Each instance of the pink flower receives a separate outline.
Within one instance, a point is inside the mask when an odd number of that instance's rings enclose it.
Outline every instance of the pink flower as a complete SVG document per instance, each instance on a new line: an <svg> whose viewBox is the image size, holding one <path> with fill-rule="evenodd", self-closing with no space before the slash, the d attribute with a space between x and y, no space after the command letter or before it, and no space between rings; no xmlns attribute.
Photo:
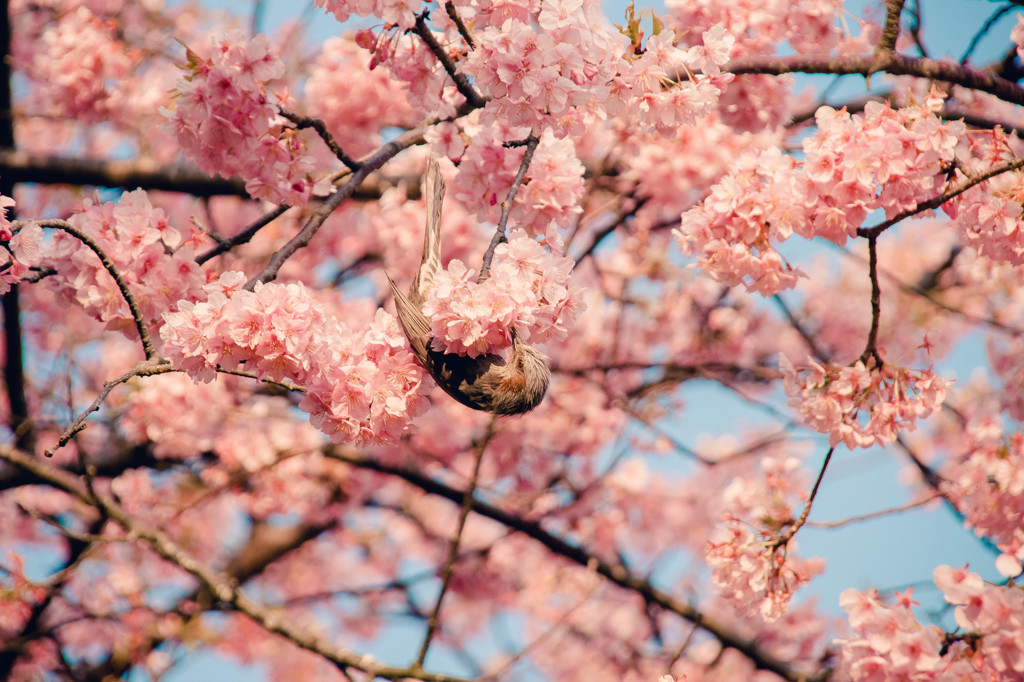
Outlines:
<svg viewBox="0 0 1024 682"><path fill-rule="evenodd" d="M820 432L829 434L831 446L843 442L848 448L869 447L877 442L892 443L903 429L914 430L918 418L926 418L941 405L950 382L939 377L931 370L911 370L886 363L881 367L868 370L861 360L851 366L819 365L809 358L807 366L798 369L788 359L780 354L779 363L790 405L798 408L804 423Z"/></svg>
<svg viewBox="0 0 1024 682"><path fill-rule="evenodd" d="M237 175L245 180L247 189L253 197L277 203L306 204L314 192L322 194L330 190L327 181L314 178L312 157L307 154L305 137L293 128L283 125L277 117L276 99L265 87L266 82L281 77L285 65L270 48L266 35L258 35L250 41L237 32L220 40L212 39L205 58L189 49L188 75L178 82L175 110L163 112L168 120L168 130L175 135L185 154L193 159L204 171L230 177Z"/></svg>

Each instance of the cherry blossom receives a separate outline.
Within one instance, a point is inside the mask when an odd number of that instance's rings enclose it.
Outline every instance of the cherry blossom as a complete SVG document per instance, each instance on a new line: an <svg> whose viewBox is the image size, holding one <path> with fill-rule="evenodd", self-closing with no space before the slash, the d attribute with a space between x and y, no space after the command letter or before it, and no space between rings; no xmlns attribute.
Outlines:
<svg viewBox="0 0 1024 682"><path fill-rule="evenodd" d="M976 573L940 565L934 572L934 583L943 593L947 603L953 605L958 632L944 633L935 626L925 626L918 621L911 609L913 587L904 594L896 593L896 603L887 605L875 591L861 592L850 588L841 596L841 604L849 614L852 636L839 641L842 655L839 680L911 679L932 680L987 679L1019 679L1024 672L1024 660L1020 655L1021 628L1020 615L1024 610L1024 595L1018 587L987 585Z"/></svg>
<svg viewBox="0 0 1024 682"><path fill-rule="evenodd" d="M580 303L581 288L569 285L572 261L547 251L523 231L515 231L507 242L497 246L488 279L478 284L476 273L456 259L436 275L436 284L423 307L424 314L431 320L432 344L436 350L467 355L473 357L510 346L512 328L525 341L542 341L565 338Z"/></svg>
<svg viewBox="0 0 1024 682"><path fill-rule="evenodd" d="M780 354L779 363L783 373L785 389L792 405L797 408L804 423L819 432L829 434L829 443L834 446L842 441L848 448L867 447L877 443L893 443L902 430L913 430L919 418L926 418L943 403L950 382L930 370L913 370L886 363L877 369L872 359L870 368L861 359L849 366L822 365L809 358L807 365L798 368L786 357Z"/></svg>
<svg viewBox="0 0 1024 682"><path fill-rule="evenodd" d="M207 58L189 49L187 75L178 83L176 109L165 112L168 123L184 153L193 159L204 171L228 177L238 175L246 180L246 190L254 197L277 203L283 201L305 205L313 192L326 193L324 183L313 176L313 158L307 154L307 141L294 129L281 124L276 106L277 97L267 89L266 82L282 77L285 66L271 48L266 36L260 35L247 42L240 34L209 44Z"/></svg>

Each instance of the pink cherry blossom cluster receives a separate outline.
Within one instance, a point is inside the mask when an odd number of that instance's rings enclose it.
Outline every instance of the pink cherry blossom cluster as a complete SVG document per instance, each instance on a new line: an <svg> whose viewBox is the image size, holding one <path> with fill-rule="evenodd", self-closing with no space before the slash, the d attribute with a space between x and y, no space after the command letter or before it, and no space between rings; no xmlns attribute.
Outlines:
<svg viewBox="0 0 1024 682"><path fill-rule="evenodd" d="M559 135L581 134L589 123L608 116L628 115L640 128L657 130L668 137L681 125L692 125L697 118L711 112L730 77L720 75L718 67L727 61L733 40L719 25L703 33L703 44L684 50L675 46L676 32L665 29L647 39L639 58L628 40L603 21L598 3L579 0L556 0L541 4L539 12L517 17L494 13L491 18L501 20L474 33L476 45L459 67L490 100L487 106L487 121L501 120L515 126L550 127Z"/></svg>
<svg viewBox="0 0 1024 682"><path fill-rule="evenodd" d="M174 308L178 300L195 298L206 281L206 275L194 261L196 240L201 237L197 230L186 236L170 225L163 210L154 207L143 190L122 194L117 203L94 204L87 199L80 211L69 217L68 223L97 243L116 268L130 291L149 330L154 332L163 322L163 313ZM71 234L58 230L46 251L47 263L57 270L55 275L46 279L47 284L64 297L78 303L90 315L132 338L137 337L136 327L125 297L93 251Z"/></svg>
<svg viewBox="0 0 1024 682"><path fill-rule="evenodd" d="M284 64L271 49L267 37L261 34L248 41L242 34L232 33L226 37L211 40L208 58L188 49L187 75L178 82L176 108L163 112L169 120L168 128L175 136L184 154L196 162L207 173L218 173L225 177L239 176L245 180L247 191L254 197L276 203L285 202L296 205L305 205L313 192L324 193L328 189L327 180L318 181L312 174L314 159L306 153L306 141L299 131L283 125L275 105L276 97L267 90L265 83L284 75Z"/></svg>
<svg viewBox="0 0 1024 682"><path fill-rule="evenodd" d="M517 229L508 242L497 246L488 280L477 284L475 272L457 260L450 261L447 269L437 272L435 285L422 309L432 322L433 345L435 349L475 357L507 347L511 343L510 330L514 326L521 339L537 342L564 338L580 306L582 289L569 285L573 261L545 250L536 240Z"/></svg>
<svg viewBox="0 0 1024 682"><path fill-rule="evenodd" d="M724 23L725 30L737 37L737 42L744 54L757 53L768 54L775 53L780 42L788 41L795 52L802 54L826 54L853 41L847 29L849 22L856 22L863 27L865 22L844 12L843 8L832 0L741 0L726 5L715 0L667 0L665 4L668 11L665 21L670 26L688 28L691 33L705 30L718 23ZM865 40L860 51L868 51L873 45Z"/></svg>
<svg viewBox="0 0 1024 682"><path fill-rule="evenodd" d="M36 224L31 222L21 227L17 234L13 233L11 221L7 218L7 209L15 206L15 200L0 194L0 295L6 293L12 284L19 282L32 265L37 264L41 257L43 236L42 229Z"/></svg>
<svg viewBox="0 0 1024 682"><path fill-rule="evenodd" d="M54 23L44 29L36 44L31 63L27 68L30 77L41 86L32 89L33 105L45 116L66 117L83 121L99 122L117 118L127 96L120 88L135 66L139 56L130 51L118 32L124 29L116 18L104 19L95 15L84 5L64 14Z"/></svg>
<svg viewBox="0 0 1024 682"><path fill-rule="evenodd" d="M904 680L951 682L962 680L1024 680L1024 590L1012 583L1005 585L986 584L976 573L943 565L934 570L934 583L943 593L947 603L955 606L954 613L958 631L947 634L934 625L924 625L917 620L911 608L918 603L913 600L913 588L895 595L896 601L891 606L882 601L874 589L864 592L849 588L840 596L840 605L848 612L852 635L838 640L840 659L835 678L843 682L882 682Z"/></svg>
<svg viewBox="0 0 1024 682"><path fill-rule="evenodd" d="M850 365L820 364L809 358L806 366L796 367L785 355L779 354L779 363L790 405L797 408L804 423L819 432L829 434L830 445L834 446L841 442L851 449L893 442L903 429L914 430L918 418L926 418L941 405L951 382L939 377L933 370L914 370L887 363L869 368L860 360Z"/></svg>
<svg viewBox="0 0 1024 682"><path fill-rule="evenodd" d="M311 422L336 441L388 441L400 436L425 406L426 376L409 350L395 318L379 309L374 323L363 334L356 334L327 312L302 283L258 285L252 292L240 288L246 279L241 272L228 272L204 288L204 300L179 302L177 312L166 313L161 334L165 356L198 381L212 382L218 369L234 370L243 365L262 379L293 382L307 391L300 407L311 414Z"/></svg>
<svg viewBox="0 0 1024 682"><path fill-rule="evenodd" d="M421 0L314 0L314 6L321 8L333 14L339 22L347 22L353 13L359 17L375 16L380 18L389 26L397 26L403 31L407 30L415 24L416 13L420 8Z"/></svg>
<svg viewBox="0 0 1024 682"><path fill-rule="evenodd" d="M683 214L681 227L674 233L686 254L698 254L698 264L717 280L729 285L742 284L768 296L795 286L801 273L787 264L774 247L795 233L805 238L822 237L843 246L871 212L880 209L890 218L940 193L947 180L946 170L965 127L961 121L942 122L935 113L942 105L940 97L932 97L923 105L892 109L888 104L868 103L863 114L852 115L823 106L816 111L817 132L803 141L804 161L800 163L775 148L741 158L735 170L713 187L709 197L700 205Z"/></svg>
<svg viewBox="0 0 1024 682"><path fill-rule="evenodd" d="M405 104L407 89L403 84L391 79L385 70L369 70L370 56L353 41L339 37L326 40L321 52L311 66L305 83L304 96L307 111L323 120L337 143L351 156L358 157L368 153L381 142L381 130L388 126L413 127L416 122L412 108Z"/></svg>
<svg viewBox="0 0 1024 682"><path fill-rule="evenodd" d="M943 206L944 211L953 218L959 230L961 243L974 249L980 255L992 260L1018 266L1024 263L1024 174L1020 170L1001 173L992 178L972 187L958 197ZM986 161L974 165L973 172L983 171L1013 159L1014 155L1006 151L1009 146L1009 138L998 128L985 145L980 145L988 152Z"/></svg>
<svg viewBox="0 0 1024 682"><path fill-rule="evenodd" d="M580 199L584 192L584 167L578 158L572 139L557 139L549 131L541 136L524 184L517 194L509 220L536 235L552 236L555 229L569 227L573 219L581 212ZM522 150L502 146L505 138L489 127L470 125L466 131L472 141L461 159L456 179L452 186L452 196L464 206L476 208L477 218L482 222L498 222L502 204L519 169L523 155Z"/></svg>
<svg viewBox="0 0 1024 682"><path fill-rule="evenodd" d="M1024 435L1019 431L1006 435L998 414L971 419L962 432L962 451L951 455L941 467L942 491L963 515L965 524L979 535L991 539L1003 553L997 561L997 566L1006 576L1018 575L1024 562L1024 526L1021 522L1024 517Z"/></svg>
<svg viewBox="0 0 1024 682"><path fill-rule="evenodd" d="M796 160L774 147L751 154L744 154L736 162L734 170L711 188L710 195L699 205L683 213L681 227L672 232L685 255L697 254L698 265L714 279L729 286L744 284L748 291L757 291L767 296L795 286L803 273L786 262L774 247L773 242L787 239L799 221L804 219L805 208L794 200L792 189L799 174Z"/></svg>
<svg viewBox="0 0 1024 682"><path fill-rule="evenodd" d="M764 2L741 0L736 3L721 3L714 0L668 0L663 18L667 26L675 30L683 44L691 44L705 30L717 25L736 38L731 56L774 55L783 41L788 41L794 52L802 55L823 54L861 54L873 51L880 32L879 27L852 15L832 0L768 0ZM794 80L790 77L759 74L744 74L736 77L719 99L718 111L723 121L740 130L776 129L790 122L797 100L792 94ZM859 29L855 36L850 29L855 26Z"/></svg>
<svg viewBox="0 0 1024 682"><path fill-rule="evenodd" d="M758 614L766 621L775 620L785 611L794 591L824 570L824 561L816 558L804 559L795 554L796 542L792 538L783 546L776 546L775 541L794 520L794 508L803 476L799 476L799 460L792 457L769 457L761 459L762 479L737 477L726 488L722 496L726 511L710 536L705 558L711 570L711 577L718 595L748 614Z"/></svg>

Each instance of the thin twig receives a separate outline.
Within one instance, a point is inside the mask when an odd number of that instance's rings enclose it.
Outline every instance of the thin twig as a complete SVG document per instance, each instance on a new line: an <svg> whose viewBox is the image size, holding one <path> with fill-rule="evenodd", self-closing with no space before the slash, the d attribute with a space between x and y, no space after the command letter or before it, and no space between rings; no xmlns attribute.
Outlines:
<svg viewBox="0 0 1024 682"><path fill-rule="evenodd" d="M429 648L440 622L440 610L445 596L450 586L458 556L459 544L471 509L485 450L495 432L496 417L491 417L485 434L475 449L475 461L469 484L464 494L456 529L449 542L448 555L442 570L442 583L436 601L427 621L427 630L417 658L412 667L421 669Z"/></svg>
<svg viewBox="0 0 1024 682"><path fill-rule="evenodd" d="M1015 3L1008 3L995 11L983 25L973 36L960 60L960 64L966 64L970 58L980 41L988 32L1002 17L1016 6Z"/></svg>
<svg viewBox="0 0 1024 682"><path fill-rule="evenodd" d="M962 184L928 200L920 203L875 226L868 228L858 228L857 235L863 237L876 236L901 221L907 218L924 211L938 208L943 204L982 182L998 175L1024 167L1024 156L1005 164L971 176Z"/></svg>
<svg viewBox="0 0 1024 682"><path fill-rule="evenodd" d="M247 243L264 227L274 220L282 215L291 207L287 204L281 204L256 220L231 237L221 239L215 246L194 258L197 264L202 265L213 258L232 249L236 246Z"/></svg>
<svg viewBox="0 0 1024 682"><path fill-rule="evenodd" d="M823 360L829 360L828 354L821 350L812 334L809 333L801 321L797 319L795 315L780 294L775 294L772 298L776 304L781 310L789 322L791 327L802 337L812 354L817 358Z"/></svg>
<svg viewBox="0 0 1024 682"><path fill-rule="evenodd" d="M142 344L147 359L152 359L157 355L151 341L141 312L127 284L123 279L114 264L106 255L98 244L90 237L71 225L67 221L56 219L38 220L30 221L42 227L55 229L68 233L84 244L95 253L104 267L113 278L129 308ZM14 229L19 229L27 223L16 221L13 225Z"/></svg>
<svg viewBox="0 0 1024 682"><path fill-rule="evenodd" d="M877 349L877 341L880 319L880 286L878 274L877 253L877 235L868 236L869 262L868 260L869 278L871 285L871 324L866 345L859 359L867 366L869 359L874 358L877 367L881 367L882 361Z"/></svg>
<svg viewBox="0 0 1024 682"><path fill-rule="evenodd" d="M506 229L513 203L518 191L524 180L526 172L531 162L535 151L539 143L539 138L532 133L526 138L524 154L517 174L508 192L506 199L502 202L500 218L493 237L485 253L478 281L482 282L487 279L495 251L498 245L507 240Z"/></svg>
<svg viewBox="0 0 1024 682"><path fill-rule="evenodd" d="M800 517L778 538L772 542L772 547L773 551L779 548L786 546L799 530L806 522L827 468L830 462L834 452L835 446L829 448L822 465Z"/></svg>
<svg viewBox="0 0 1024 682"><path fill-rule="evenodd" d="M900 506L851 517L837 521L829 522L812 522L810 521L805 524L809 527L834 529L845 526L850 524L862 522L907 511L923 506L937 499L943 498L942 492L934 491L933 493L919 500Z"/></svg>
<svg viewBox="0 0 1024 682"><path fill-rule="evenodd" d="M510 671L513 666L530 652L559 631L565 628L570 616L592 600L594 595L602 584L599 580L594 583L578 601L563 612L555 622L547 629L534 638L511 657L503 663L501 667L481 678L482 682L496 681Z"/></svg>
<svg viewBox="0 0 1024 682"><path fill-rule="evenodd" d="M268 265L258 274L245 284L244 289L251 291L257 284L272 281L286 261L296 252L307 245L328 217L346 200L351 197L361 182L369 175L381 167L400 152L423 141L425 129L435 121L430 121L404 133L383 145L361 161L359 169L353 172L347 181L341 186L319 207L314 211L302 229L280 249L274 253Z"/></svg>
<svg viewBox="0 0 1024 682"><path fill-rule="evenodd" d="M650 198L648 197L643 197L636 200L631 210L629 212L620 210L615 220L596 234L589 244L584 250L575 260L573 267L574 268L587 258L592 255L601 242L626 223L627 220L635 216L640 209Z"/></svg>
<svg viewBox="0 0 1024 682"><path fill-rule="evenodd" d="M352 170L358 170L360 163L347 154L338 144L322 119L301 115L279 106L278 110L283 117L295 124L298 129L313 128L319 136L339 161Z"/></svg>
<svg viewBox="0 0 1024 682"><path fill-rule="evenodd" d="M175 371L170 363L149 360L139 363L133 368L116 379L105 382L103 387L89 407L85 410L67 427L58 440L57 444L45 452L46 457L50 457L59 449L63 447L78 433L87 427L86 421L89 415L98 410L111 391L118 386L137 376L150 376Z"/></svg>

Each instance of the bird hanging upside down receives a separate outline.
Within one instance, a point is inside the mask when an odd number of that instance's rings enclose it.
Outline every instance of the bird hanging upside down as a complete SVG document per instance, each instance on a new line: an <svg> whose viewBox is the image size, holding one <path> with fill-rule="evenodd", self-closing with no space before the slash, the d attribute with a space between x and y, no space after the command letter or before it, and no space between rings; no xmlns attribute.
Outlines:
<svg viewBox="0 0 1024 682"><path fill-rule="evenodd" d="M497 354L484 354L475 358L431 349L431 323L422 311L422 306L435 282L435 274L440 269L441 235L441 213L445 189L445 184L436 161L428 157L424 178L423 192L427 203L427 216L423 252L419 270L410 287L408 296L404 295L388 276L394 296L398 320L418 360L441 388L452 397L468 407L500 415L513 415L525 413L537 407L545 395L550 378L545 356L519 339L515 328L511 328L512 348L507 360Z"/></svg>

